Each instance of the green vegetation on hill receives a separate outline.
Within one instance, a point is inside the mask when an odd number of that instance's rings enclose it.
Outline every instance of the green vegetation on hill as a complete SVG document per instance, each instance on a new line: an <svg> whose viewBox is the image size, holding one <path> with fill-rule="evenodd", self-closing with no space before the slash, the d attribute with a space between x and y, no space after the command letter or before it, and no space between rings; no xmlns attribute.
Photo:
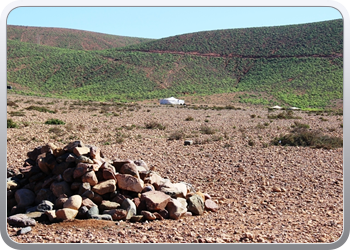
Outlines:
<svg viewBox="0 0 350 250"><path fill-rule="evenodd" d="M112 35L93 32L79 30L58 28L31 27L23 26L7 25L7 39L36 44L76 50L99 50L122 47L140 43L152 41L153 39L130 37Z"/></svg>
<svg viewBox="0 0 350 250"><path fill-rule="evenodd" d="M336 20L298 25L294 25L270 27L252 28L234 29L207 31L175 36L157 40L147 43L121 48L122 50L155 51L190 52L197 52L202 54L211 53L226 56L259 57L285 57L287 56L292 57L310 55L327 55L342 54L343 48L343 20Z"/></svg>
<svg viewBox="0 0 350 250"><path fill-rule="evenodd" d="M248 29L247 33L243 30L217 31L218 33L227 32L235 33L239 32L247 34L266 34L265 39L262 35L260 41L266 41L269 36L281 30L295 39L304 30L310 33L308 43L306 35L299 37L300 45L294 40L295 46L289 47L290 43L280 44L283 36L276 34L276 40L270 39L268 44L276 44L284 49L277 50L272 47L267 48L265 43L260 43L260 52L253 55L247 52L242 56L235 57L215 56L203 56L190 54L154 53L144 51L135 51L135 46L128 47L129 51L117 49L94 51L86 51L58 48L11 40L7 42L8 70L8 82L22 87L13 89L15 93L64 97L75 99L104 101L108 100L129 101L187 95L209 95L217 93L242 92L237 102L270 105L274 104L296 106L303 108L324 107L331 104L333 100L343 98L342 21L332 21L313 24L279 27ZM257 44L236 38L241 48L245 47L248 52L248 46L258 47L258 42L252 35L251 40ZM203 53L219 53L211 43L212 49L197 51ZM303 47L305 52L296 53L296 47ZM169 51L176 44L168 43ZM227 45L228 41L222 40L223 48ZM188 46L196 46L196 43L187 42ZM275 53L278 57L271 56L271 48ZM153 46L159 41L146 43ZM185 42L188 35L184 35Z"/></svg>

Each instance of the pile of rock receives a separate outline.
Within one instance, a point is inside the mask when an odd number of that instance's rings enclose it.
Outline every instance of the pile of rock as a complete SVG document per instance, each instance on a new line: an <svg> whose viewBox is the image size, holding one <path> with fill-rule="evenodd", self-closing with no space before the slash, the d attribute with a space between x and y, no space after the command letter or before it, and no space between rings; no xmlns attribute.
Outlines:
<svg viewBox="0 0 350 250"><path fill-rule="evenodd" d="M127 220L134 221L172 219L178 219L183 216L199 215L203 214L204 210L217 211L218 207L208 194L197 192L191 185L184 182L172 183L169 179L161 177L157 172L150 170L145 162L141 160L110 160L106 158L98 147L87 145L80 141L73 141L61 149L52 143L38 147L27 153L28 158L17 174L8 170L7 189L7 207L9 216L7 220L9 224L23 227L33 225L38 221L49 221L53 222L65 220L82 219Z"/></svg>

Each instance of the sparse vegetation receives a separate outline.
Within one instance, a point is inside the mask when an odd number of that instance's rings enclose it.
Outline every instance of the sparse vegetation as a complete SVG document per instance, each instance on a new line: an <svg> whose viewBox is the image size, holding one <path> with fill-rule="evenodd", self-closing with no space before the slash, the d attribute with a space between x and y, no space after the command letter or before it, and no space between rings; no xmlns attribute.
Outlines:
<svg viewBox="0 0 350 250"><path fill-rule="evenodd" d="M18 128L18 124L11 119L7 119L7 128Z"/></svg>
<svg viewBox="0 0 350 250"><path fill-rule="evenodd" d="M276 115L272 114L267 116L268 119L301 119L301 117L297 116L295 116L293 111L289 110L288 111L284 111Z"/></svg>
<svg viewBox="0 0 350 250"><path fill-rule="evenodd" d="M168 140L180 140L184 138L185 136L184 132L180 130L181 131L176 131L170 134L170 137L169 135Z"/></svg>
<svg viewBox="0 0 350 250"><path fill-rule="evenodd" d="M51 125L64 125L65 123L64 121L57 119L53 118L48 120L44 123L46 124Z"/></svg>
<svg viewBox="0 0 350 250"><path fill-rule="evenodd" d="M145 123L145 128L148 129L154 129L165 130L166 127L163 125L155 121L153 121Z"/></svg>
<svg viewBox="0 0 350 250"><path fill-rule="evenodd" d="M45 107L35 106L33 106L33 105L26 108L28 110L33 110L41 112L50 113L56 113L56 111L53 111Z"/></svg>
<svg viewBox="0 0 350 250"><path fill-rule="evenodd" d="M343 138L334 137L326 135L319 131L310 131L304 128L296 128L291 133L274 138L271 143L274 145L291 146L300 146L318 148L330 149L342 147L343 145Z"/></svg>
<svg viewBox="0 0 350 250"><path fill-rule="evenodd" d="M200 132L203 134L212 135L210 134L215 134L216 132L216 130L208 126L203 125L203 126L200 127Z"/></svg>

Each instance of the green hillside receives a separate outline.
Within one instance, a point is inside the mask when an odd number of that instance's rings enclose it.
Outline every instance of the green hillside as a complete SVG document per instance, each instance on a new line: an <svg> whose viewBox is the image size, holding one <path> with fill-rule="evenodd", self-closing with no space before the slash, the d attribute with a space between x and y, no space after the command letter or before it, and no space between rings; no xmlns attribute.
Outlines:
<svg viewBox="0 0 350 250"><path fill-rule="evenodd" d="M307 24L256 28L234 29L199 32L160 39L147 43L126 47L121 49L127 51L133 50L140 51L152 51L181 52L205 54L211 53L214 55L240 57L290 57L310 55L333 55L342 54L343 48L343 20L336 20Z"/></svg>
<svg viewBox="0 0 350 250"><path fill-rule="evenodd" d="M313 40L307 43L307 38L304 36L297 38L308 46L299 43L289 50L287 45L283 46L272 39L269 44L276 44L276 49L271 46L267 49L262 42L259 53L251 54L246 53L238 56L228 55L214 47L209 50L199 50L195 53L186 53L185 48L179 51L180 47L170 42L167 50L162 52L151 52L154 48L147 50L143 46L155 46L159 41L162 45L166 39L155 41L139 46L138 52L135 45L126 48L95 51L86 51L57 48L11 40L8 40L7 50L8 54L8 84L13 85L15 93L63 97L88 100L100 100L129 101L187 95L209 95L217 93L242 92L238 101L245 103L272 105L273 104L297 106L305 108L310 107L324 107L332 104L332 100L343 99L342 21L333 21L299 26L295 25L291 26L290 34L293 30L303 30L307 27L316 27L310 36ZM272 34L279 28L287 34L288 26L278 27L249 29L249 34ZM236 37L237 47L247 47L244 51L248 51L248 45L258 46L258 42L254 43L246 43L246 39L240 40ZM305 48L304 52L295 54L295 47ZM239 30L217 31L218 33L227 32L243 32L244 28ZM301 32L289 35L295 39ZM200 43L187 43L191 45L201 47ZM179 48L175 53L169 53L165 51L176 51L170 48ZM215 55L201 55L213 52ZM334 34L338 34L338 38L334 39ZM276 51L272 57L271 51ZM202 37L202 32L197 35ZM230 49L229 54L234 53ZM276 39L281 36L276 35Z"/></svg>
<svg viewBox="0 0 350 250"><path fill-rule="evenodd" d="M23 26L7 25L7 37L9 40L13 40L41 45L78 50L99 50L122 47L140 43L152 41L153 39L140 38L130 37L111 35L93 32L71 29L55 28L35 27Z"/></svg>

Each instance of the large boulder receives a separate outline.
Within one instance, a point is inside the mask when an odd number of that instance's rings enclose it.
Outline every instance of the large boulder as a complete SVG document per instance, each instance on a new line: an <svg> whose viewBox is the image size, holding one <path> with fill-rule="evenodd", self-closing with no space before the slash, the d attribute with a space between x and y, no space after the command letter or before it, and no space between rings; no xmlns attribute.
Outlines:
<svg viewBox="0 0 350 250"><path fill-rule="evenodd" d="M79 195L74 195L70 197L69 197L63 205L63 208L68 208L78 210L82 204L82 197Z"/></svg>
<svg viewBox="0 0 350 250"><path fill-rule="evenodd" d="M197 215L202 215L204 212L204 201L201 195L200 195L196 193L191 193L193 194L188 195L186 200L188 204L187 208L192 214Z"/></svg>
<svg viewBox="0 0 350 250"><path fill-rule="evenodd" d="M25 207L33 204L35 200L36 196L34 192L28 189L24 188L16 191L15 196L15 197L17 204L18 207Z"/></svg>
<svg viewBox="0 0 350 250"><path fill-rule="evenodd" d="M176 199L170 199L166 207L169 213L169 218L177 220L184 215L187 211L186 205L185 205L180 201Z"/></svg>
<svg viewBox="0 0 350 250"><path fill-rule="evenodd" d="M28 217L27 215L23 214L15 214L17 215L13 215L7 218L7 222L12 226L19 227L34 226L36 225L36 221L33 219Z"/></svg>
<svg viewBox="0 0 350 250"><path fill-rule="evenodd" d="M119 188L123 190L131 191L139 193L142 191L144 185L143 181L139 178L128 174L118 174L116 175L118 187Z"/></svg>
<svg viewBox="0 0 350 250"><path fill-rule="evenodd" d="M116 189L116 181L114 179L110 179L99 183L92 188L92 191L100 195L103 195L107 193L114 192Z"/></svg>
<svg viewBox="0 0 350 250"><path fill-rule="evenodd" d="M144 202L147 209L147 210L152 211L157 211L162 210L164 209L171 198L170 196L160 191L151 191L143 193L142 193L140 198L141 202Z"/></svg>
<svg viewBox="0 0 350 250"><path fill-rule="evenodd" d="M78 210L69 208L62 208L64 209L60 209L56 211L56 218L60 220L72 220L77 216L78 212Z"/></svg>
<svg viewBox="0 0 350 250"><path fill-rule="evenodd" d="M50 185L50 189L55 196L58 197L63 194L66 194L68 197L72 195L71 188L70 190L70 186L67 182L63 181L60 181L62 182L54 182Z"/></svg>

